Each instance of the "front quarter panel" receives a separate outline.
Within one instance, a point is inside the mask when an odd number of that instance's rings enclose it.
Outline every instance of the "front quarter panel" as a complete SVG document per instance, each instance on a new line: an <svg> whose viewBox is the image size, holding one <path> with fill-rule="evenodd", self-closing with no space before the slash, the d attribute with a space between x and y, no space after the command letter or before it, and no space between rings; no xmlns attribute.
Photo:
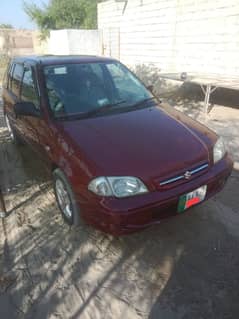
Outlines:
<svg viewBox="0 0 239 319"><path fill-rule="evenodd" d="M97 175L98 169L96 163L86 157L84 153L80 148L80 147L75 145L74 141L69 137L60 124L56 124L56 125L53 129L54 134L56 138L56 142L53 149L54 157L52 160L55 164L58 167L64 172L70 182L77 199L82 202L83 201L87 201L89 194L88 189L88 185L90 181L93 177Z"/></svg>

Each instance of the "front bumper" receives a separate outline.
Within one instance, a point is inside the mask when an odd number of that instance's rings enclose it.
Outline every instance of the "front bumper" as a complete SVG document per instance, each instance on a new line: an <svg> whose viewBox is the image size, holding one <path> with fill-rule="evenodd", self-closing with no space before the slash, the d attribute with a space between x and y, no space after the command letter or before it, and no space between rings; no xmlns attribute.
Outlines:
<svg viewBox="0 0 239 319"><path fill-rule="evenodd" d="M202 175L197 178L186 183L170 189L161 191L156 191L149 193L124 199L108 198L101 198L96 196L87 203L80 203L81 211L82 215L86 222L105 232L110 233L116 236L133 232L147 227L154 224L158 223L163 219L178 215L177 208L179 197L184 194L192 191L203 185L207 185L207 192L205 200L206 200L221 190L225 184L232 171L233 163L230 157L227 154L223 159L209 169L208 172Z"/></svg>

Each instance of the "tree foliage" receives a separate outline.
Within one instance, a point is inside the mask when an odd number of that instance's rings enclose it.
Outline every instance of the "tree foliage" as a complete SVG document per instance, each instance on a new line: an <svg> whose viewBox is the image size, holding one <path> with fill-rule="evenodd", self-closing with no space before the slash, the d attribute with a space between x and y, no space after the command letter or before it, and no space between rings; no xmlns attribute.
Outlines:
<svg viewBox="0 0 239 319"><path fill-rule="evenodd" d="M13 26L10 24L0 23L0 29L13 29Z"/></svg>
<svg viewBox="0 0 239 319"><path fill-rule="evenodd" d="M97 27L97 3L101 1L99 0L51 0L48 5L37 6L36 4L24 2L24 10L31 20L35 22L41 31L42 38L46 38L48 35L50 30L67 29L67 28L76 29L93 29Z"/></svg>

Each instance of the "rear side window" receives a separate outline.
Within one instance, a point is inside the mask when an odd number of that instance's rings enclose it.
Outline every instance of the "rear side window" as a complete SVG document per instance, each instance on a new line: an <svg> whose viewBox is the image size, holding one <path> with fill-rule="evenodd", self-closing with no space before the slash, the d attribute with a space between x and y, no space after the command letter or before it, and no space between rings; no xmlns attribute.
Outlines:
<svg viewBox="0 0 239 319"><path fill-rule="evenodd" d="M10 84L12 75L12 71L13 65L10 63L7 70L7 74L5 84L8 89L10 88Z"/></svg>
<svg viewBox="0 0 239 319"><path fill-rule="evenodd" d="M11 64L9 63L4 74L3 81L3 86L7 88L8 88L8 83L9 75L9 71L11 67Z"/></svg>
<svg viewBox="0 0 239 319"><path fill-rule="evenodd" d="M28 67L26 68L25 66L24 71L23 79L22 81L21 98L23 101L32 102L35 106L38 110L39 108L39 98L34 81L34 78L32 68Z"/></svg>
<svg viewBox="0 0 239 319"><path fill-rule="evenodd" d="M12 76L15 65L16 64L11 63L8 70L8 73L7 86L8 89L12 89Z"/></svg>
<svg viewBox="0 0 239 319"><path fill-rule="evenodd" d="M24 69L22 64L15 64L13 71L11 82L11 89L13 93L17 96L19 95L19 92Z"/></svg>

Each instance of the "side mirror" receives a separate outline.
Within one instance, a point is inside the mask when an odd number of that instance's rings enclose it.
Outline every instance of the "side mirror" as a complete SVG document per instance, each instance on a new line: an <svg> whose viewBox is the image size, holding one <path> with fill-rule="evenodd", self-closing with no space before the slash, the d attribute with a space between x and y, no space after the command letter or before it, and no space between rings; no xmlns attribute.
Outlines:
<svg viewBox="0 0 239 319"><path fill-rule="evenodd" d="M40 112L40 111L36 109L35 105L31 102L18 102L14 105L14 109L16 116L21 115L26 116L39 117L41 113Z"/></svg>
<svg viewBox="0 0 239 319"><path fill-rule="evenodd" d="M153 93L154 87L153 85L149 85L148 87L147 85L147 89L152 93Z"/></svg>

